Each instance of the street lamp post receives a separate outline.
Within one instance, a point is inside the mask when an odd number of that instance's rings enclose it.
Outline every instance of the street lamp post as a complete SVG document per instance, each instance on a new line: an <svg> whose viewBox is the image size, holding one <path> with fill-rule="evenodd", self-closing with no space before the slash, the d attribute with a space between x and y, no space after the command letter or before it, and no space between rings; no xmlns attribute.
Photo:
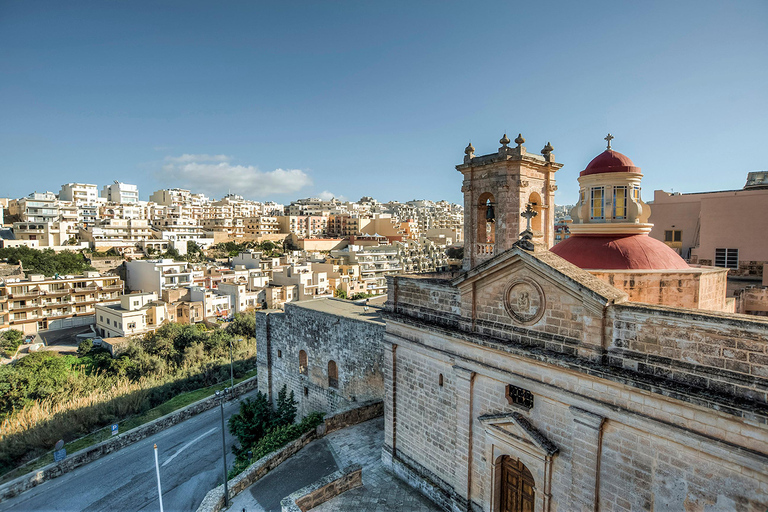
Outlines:
<svg viewBox="0 0 768 512"><path fill-rule="evenodd" d="M221 416L222 430L222 446L223 468L224 489L225 507L229 507L228 485L226 455L225 428L223 405L224 400L229 390L227 387L224 391L216 391L216 396L219 400Z"/></svg>
<svg viewBox="0 0 768 512"><path fill-rule="evenodd" d="M232 341L230 338L229 342L230 350L230 369L231 383L230 385L231 389L234 385L233 368L233 348Z"/></svg>

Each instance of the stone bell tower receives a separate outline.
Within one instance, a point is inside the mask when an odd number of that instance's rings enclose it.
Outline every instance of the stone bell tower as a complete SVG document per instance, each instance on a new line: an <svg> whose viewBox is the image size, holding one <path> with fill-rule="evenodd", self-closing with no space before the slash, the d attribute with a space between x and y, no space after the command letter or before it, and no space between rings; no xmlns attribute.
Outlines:
<svg viewBox="0 0 768 512"><path fill-rule="evenodd" d="M464 236L465 244L463 266L465 271L511 248L525 228L525 222L520 216L529 203L538 215L532 219L533 241L551 247L554 242L554 193L556 189L554 174L563 165L555 162L552 145L548 142L539 155L528 153L523 145L525 139L520 135L515 139L516 147L509 147L510 141L504 133L498 152L476 157L471 142L465 150L464 162L455 168L464 175L462 190L464 197Z"/></svg>

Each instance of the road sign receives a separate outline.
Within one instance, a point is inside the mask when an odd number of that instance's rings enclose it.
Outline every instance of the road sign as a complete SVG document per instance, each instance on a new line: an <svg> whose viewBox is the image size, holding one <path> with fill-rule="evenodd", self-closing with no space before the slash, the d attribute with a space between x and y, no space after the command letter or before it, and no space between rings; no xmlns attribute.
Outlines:
<svg viewBox="0 0 768 512"><path fill-rule="evenodd" d="M57 462L61 461L61 460L65 459L66 455L66 450L67 449L63 448L62 449L54 451L54 461Z"/></svg>
<svg viewBox="0 0 768 512"><path fill-rule="evenodd" d="M113 436L118 434L118 424L112 424L111 427L111 435L113 435Z"/></svg>
<svg viewBox="0 0 768 512"><path fill-rule="evenodd" d="M64 441L60 439L60 440L56 442L54 449L55 450L61 450L64 446Z"/></svg>

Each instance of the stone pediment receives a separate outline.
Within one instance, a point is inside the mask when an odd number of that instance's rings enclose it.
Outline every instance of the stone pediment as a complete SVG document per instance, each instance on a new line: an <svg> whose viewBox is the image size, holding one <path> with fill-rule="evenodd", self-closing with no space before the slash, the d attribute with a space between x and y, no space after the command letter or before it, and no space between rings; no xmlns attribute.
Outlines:
<svg viewBox="0 0 768 512"><path fill-rule="evenodd" d="M519 445L520 444L527 445L529 449L534 452L538 452L544 456L552 456L558 452L559 448L542 433L537 429L521 414L517 412L503 414L492 414L481 416L478 418L488 433L493 436L498 436L509 442Z"/></svg>
<svg viewBox="0 0 768 512"><path fill-rule="evenodd" d="M586 306L592 306L592 309L600 309L611 303L620 303L627 300L627 294L613 287L584 270L574 265L545 249L537 247L536 251L527 251L517 246L462 274L451 282L460 289L462 295L474 286L482 287L486 283L506 280L510 282L506 291L507 297L514 296L505 302L506 311L520 323L525 324L536 320L537 310L545 308L546 298L537 282L546 282L565 293L578 298ZM526 274L529 278L522 278L516 281L513 275L517 273Z"/></svg>

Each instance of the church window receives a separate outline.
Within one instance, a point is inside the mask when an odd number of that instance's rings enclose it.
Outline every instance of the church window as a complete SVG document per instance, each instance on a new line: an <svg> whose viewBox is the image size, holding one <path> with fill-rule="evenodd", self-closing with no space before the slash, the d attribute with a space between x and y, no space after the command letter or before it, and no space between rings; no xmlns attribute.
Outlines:
<svg viewBox="0 0 768 512"><path fill-rule="evenodd" d="M308 371L308 362L307 353L302 349L299 354L299 373L302 375L307 375Z"/></svg>
<svg viewBox="0 0 768 512"><path fill-rule="evenodd" d="M440 387L444 386L443 385L443 374L439 374L439 382L438 382Z"/></svg>
<svg viewBox="0 0 768 512"><path fill-rule="evenodd" d="M730 248L716 248L715 253L715 266L723 268L738 269L738 249Z"/></svg>
<svg viewBox="0 0 768 512"><path fill-rule="evenodd" d="M626 219L627 186L618 186L614 188L614 208L613 217L616 219Z"/></svg>
<svg viewBox="0 0 768 512"><path fill-rule="evenodd" d="M640 197L640 187L636 186L635 185L632 189L632 197L635 202L639 201Z"/></svg>
<svg viewBox="0 0 768 512"><path fill-rule="evenodd" d="M328 364L328 383L329 387L334 388L338 388L338 370L337 365L334 360L330 360Z"/></svg>
<svg viewBox="0 0 768 512"><path fill-rule="evenodd" d="M604 187L596 187L591 189L591 219L604 219Z"/></svg>
<svg viewBox="0 0 768 512"><path fill-rule="evenodd" d="M518 405L530 410L534 404L534 395L528 390L510 384L506 386L505 397L510 405Z"/></svg>
<svg viewBox="0 0 768 512"><path fill-rule="evenodd" d="M278 358L282 358L282 354L281 349L280 351L278 348L277 353Z"/></svg>

